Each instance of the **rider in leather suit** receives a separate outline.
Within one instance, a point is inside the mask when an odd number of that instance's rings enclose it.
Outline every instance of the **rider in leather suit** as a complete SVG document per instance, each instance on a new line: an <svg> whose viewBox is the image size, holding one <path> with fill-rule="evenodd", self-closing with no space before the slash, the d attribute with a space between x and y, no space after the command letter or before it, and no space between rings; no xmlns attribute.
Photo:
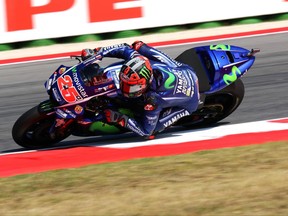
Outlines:
<svg viewBox="0 0 288 216"><path fill-rule="evenodd" d="M199 94L198 79L190 66L176 61L160 51L140 41L136 41L130 46L127 44L122 44L94 49L95 50L87 49L82 50L82 59L84 60L96 53L105 57L113 57L127 60L122 67L119 75L120 85L120 90L115 101L120 101L125 103L133 112L138 114L135 118L119 112L116 108L109 108L104 111L107 122L120 125L134 132L139 135L149 139L153 139L155 134L160 132L172 125L181 118L189 115L197 109L199 102ZM117 103L114 104L117 108Z"/></svg>

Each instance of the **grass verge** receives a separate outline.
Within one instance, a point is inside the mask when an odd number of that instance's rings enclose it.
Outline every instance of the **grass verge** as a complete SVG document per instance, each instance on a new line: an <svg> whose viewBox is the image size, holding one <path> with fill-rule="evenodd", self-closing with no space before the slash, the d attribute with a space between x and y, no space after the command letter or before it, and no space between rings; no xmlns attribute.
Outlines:
<svg viewBox="0 0 288 216"><path fill-rule="evenodd" d="M288 148L288 141L242 147L222 149L211 151L204 151L176 156L133 160L122 162L88 166L84 168L53 171L30 175L23 175L0 179L0 216L25 215L34 216L43 215L47 216L66 215L126 215L177 215L202 216L207 215L211 216L252 215L288 215L288 160L287 156Z"/></svg>

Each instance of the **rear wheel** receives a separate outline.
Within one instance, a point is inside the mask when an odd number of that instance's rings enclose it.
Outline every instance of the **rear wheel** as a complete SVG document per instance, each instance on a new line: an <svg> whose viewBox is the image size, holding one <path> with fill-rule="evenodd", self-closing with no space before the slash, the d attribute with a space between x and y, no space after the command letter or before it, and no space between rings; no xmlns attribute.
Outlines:
<svg viewBox="0 0 288 216"><path fill-rule="evenodd" d="M35 149L47 147L51 147L55 144L68 137L70 135L69 131L62 135L58 135L52 138L50 135L49 130L53 124L55 119L55 114L48 115L45 113L40 113L37 105L31 109L26 112L21 116L17 120L14 125L12 129L12 136L15 142L19 145L25 148L31 149Z"/></svg>
<svg viewBox="0 0 288 216"><path fill-rule="evenodd" d="M241 79L238 80L220 91L216 93L207 95L205 99L204 106L198 110L190 116L185 117L176 123L180 125L187 127L196 126L208 126L212 124L220 121L228 116L237 109L237 108L241 103L244 97L245 92L244 85Z"/></svg>

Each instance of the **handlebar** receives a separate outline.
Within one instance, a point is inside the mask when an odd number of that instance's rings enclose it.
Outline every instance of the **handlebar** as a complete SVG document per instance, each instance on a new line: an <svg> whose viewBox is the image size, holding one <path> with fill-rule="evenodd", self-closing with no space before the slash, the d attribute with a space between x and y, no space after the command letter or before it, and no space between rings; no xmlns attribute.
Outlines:
<svg viewBox="0 0 288 216"><path fill-rule="evenodd" d="M102 53L97 52L99 53L97 53L87 59L91 59L92 57L96 59L93 60L96 62L100 62L102 59L103 58ZM82 57L81 55L72 55L71 54L70 59L74 59L73 58L79 61L79 63L83 62Z"/></svg>
<svg viewBox="0 0 288 216"><path fill-rule="evenodd" d="M82 59L82 57L78 55L72 55L71 54L70 59L74 59L79 61L80 64L82 61L81 57Z"/></svg>

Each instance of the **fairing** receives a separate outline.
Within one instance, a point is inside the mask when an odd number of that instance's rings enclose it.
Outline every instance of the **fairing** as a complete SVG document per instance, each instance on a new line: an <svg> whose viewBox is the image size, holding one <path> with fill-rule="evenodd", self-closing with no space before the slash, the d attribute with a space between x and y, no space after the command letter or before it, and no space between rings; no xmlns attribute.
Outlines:
<svg viewBox="0 0 288 216"><path fill-rule="evenodd" d="M249 56L250 51L241 47L227 45L223 45L216 45L204 46L195 48L202 62L203 67L205 68L206 74L209 80L210 85L210 89L204 92L207 93L213 93L222 89L234 82L240 77L244 75L250 68L253 64L255 60L255 56Z"/></svg>

